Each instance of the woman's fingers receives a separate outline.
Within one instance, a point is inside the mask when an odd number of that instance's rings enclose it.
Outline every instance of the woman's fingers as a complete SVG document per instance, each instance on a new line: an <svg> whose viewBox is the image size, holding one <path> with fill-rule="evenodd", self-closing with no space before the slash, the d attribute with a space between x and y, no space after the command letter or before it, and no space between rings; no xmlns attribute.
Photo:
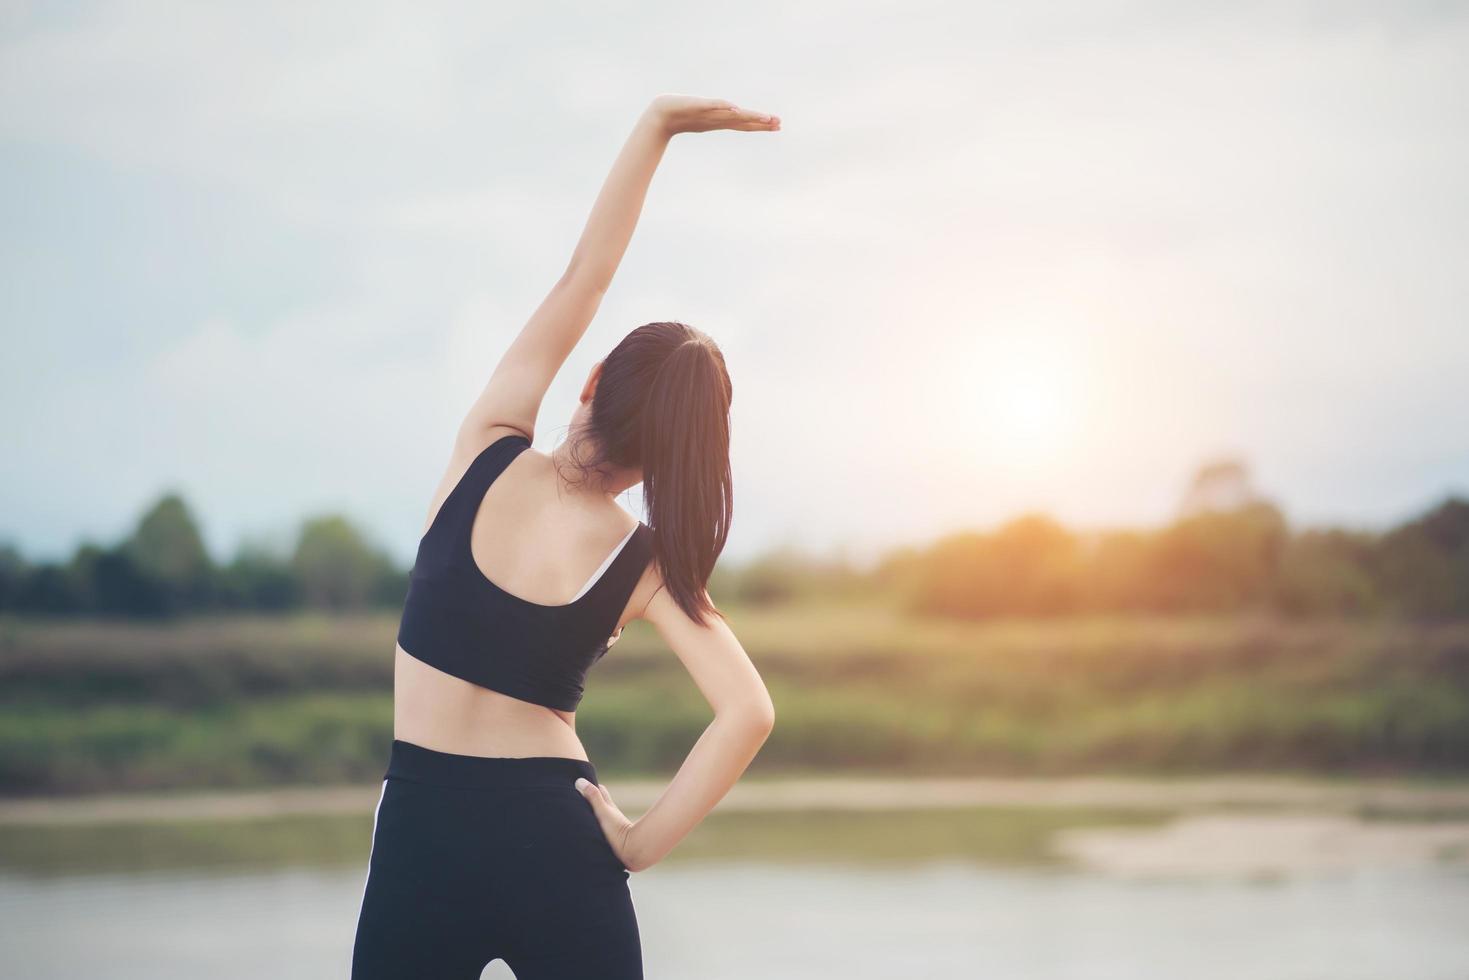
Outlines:
<svg viewBox="0 0 1469 980"><path fill-rule="evenodd" d="M780 131L780 124L778 118L772 119L762 118L753 120L744 120L738 125L732 128L742 131Z"/></svg>
<svg viewBox="0 0 1469 980"><path fill-rule="evenodd" d="M780 128L780 118L772 113L746 108L725 99L702 98L668 93L655 98L654 104L669 132L704 132L721 129L744 131L774 131Z"/></svg>
<svg viewBox="0 0 1469 980"><path fill-rule="evenodd" d="M633 824L613 802L610 792L605 785L594 784L584 778L578 778L575 782L575 787L589 802L605 837L615 853L625 866L631 867L629 852L629 836Z"/></svg>
<svg viewBox="0 0 1469 980"><path fill-rule="evenodd" d="M602 792L601 787L582 777L578 777L574 784L578 791L595 807L607 801Z"/></svg>
<svg viewBox="0 0 1469 980"><path fill-rule="evenodd" d="M760 130L773 130L779 128L780 118L773 114L731 105L727 111L729 128L735 128L747 131Z"/></svg>
<svg viewBox="0 0 1469 980"><path fill-rule="evenodd" d="M629 822L612 800L610 793L605 786L594 784L584 778L579 777L575 783L576 788L588 800L605 831L610 833Z"/></svg>

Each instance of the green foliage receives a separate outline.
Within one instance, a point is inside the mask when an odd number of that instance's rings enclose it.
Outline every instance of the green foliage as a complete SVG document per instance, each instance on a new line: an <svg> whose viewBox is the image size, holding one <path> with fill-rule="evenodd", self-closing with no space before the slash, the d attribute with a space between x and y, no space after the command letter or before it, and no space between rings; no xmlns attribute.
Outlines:
<svg viewBox="0 0 1469 980"><path fill-rule="evenodd" d="M392 734L391 695L378 694L357 696L325 694L241 702L184 712L156 706L102 704L84 711L57 711L38 706L9 709L0 720L0 792L93 792L104 789L137 790L185 786L241 786L265 784L368 781L378 774Z"/></svg>
<svg viewBox="0 0 1469 980"><path fill-rule="evenodd" d="M916 566L911 601L917 612L983 616L1000 614L1051 615L1078 607L1082 590L1080 552L1076 538L1050 518L1030 514L1006 525L992 535L962 534L940 540Z"/></svg>
<svg viewBox="0 0 1469 980"><path fill-rule="evenodd" d="M251 610L280 612L307 607L339 610L391 606L400 603L407 589L407 573L395 568L389 556L370 542L353 524L339 516L320 516L304 522L292 553L286 556L247 541L224 567L214 565L188 507L177 494L168 494L147 510L132 533L111 547L84 542L66 563L28 564L13 545L0 545L0 611L53 616L120 616L144 619L167 618L198 611Z"/></svg>
<svg viewBox="0 0 1469 980"><path fill-rule="evenodd" d="M1227 611L1258 607L1266 597L1287 537L1285 522L1277 510L1268 504L1254 503L1230 512L1204 512L1184 519L1163 530L1154 541L1147 571L1148 607L1160 611L1194 612Z"/></svg>
<svg viewBox="0 0 1469 980"><path fill-rule="evenodd" d="M758 813L724 808L711 813L666 860L674 862L753 859L803 867L827 864L876 866L963 857L997 867L1041 868L1065 865L1054 845L1057 834L1073 828L1162 826L1174 816L1167 810L988 806L963 808L773 810ZM230 873L257 874L264 868L360 867L372 837L373 817L370 799L364 806L361 786L344 791L343 812L269 816L247 815L237 819L168 819L130 822L0 826L0 873L50 876L207 868L212 877Z"/></svg>
<svg viewBox="0 0 1469 980"><path fill-rule="evenodd" d="M1373 576L1376 542L1374 537L1365 533L1329 529L1304 531L1287 542L1277 577L1274 604L1283 612L1296 615L1363 615L1382 611L1383 600Z"/></svg>
<svg viewBox="0 0 1469 980"><path fill-rule="evenodd" d="M990 532L965 531L944 537L926 547L894 548L871 570L861 570L843 556L818 557L784 546L742 564L720 563L708 586L716 602L770 607L820 600L898 598L914 613L963 619L1115 613L1177 614L1274 612L1289 615L1395 616L1425 620L1469 617L1469 502L1452 497L1420 517L1385 533L1332 529L1291 530L1276 507L1247 493L1230 510L1205 507L1214 492L1199 497L1181 518L1160 529L1078 533L1041 514L1027 514ZM304 521L293 547L278 551L246 542L223 567L213 565L186 504L172 493L147 510L133 534L110 548L84 543L66 564L28 564L13 546L0 545L0 612L61 616L88 615L158 618L197 611L398 608L407 590L407 575L349 519L333 514ZM1216 484L1229 470L1208 471Z"/></svg>
<svg viewBox="0 0 1469 980"><path fill-rule="evenodd" d="M1378 575L1388 600L1397 611L1422 618L1443 618L1463 615L1469 611L1469 502L1451 498L1425 515L1389 533L1383 540L1377 555Z"/></svg>
<svg viewBox="0 0 1469 980"><path fill-rule="evenodd" d="M247 542L241 546L232 562L219 571L217 578L217 595L222 606L232 609L252 609L275 612L292 609L302 605L302 585L287 558L280 557L267 548Z"/></svg>
<svg viewBox="0 0 1469 980"><path fill-rule="evenodd" d="M400 590L397 575L388 556L370 545L362 534L345 518L333 515L310 519L304 524L290 565L306 602L313 607L337 610L360 609L371 605L402 598L406 585Z"/></svg>
<svg viewBox="0 0 1469 980"><path fill-rule="evenodd" d="M17 548L10 543L0 543L0 609L15 608L21 596L29 571L27 563Z"/></svg>
<svg viewBox="0 0 1469 980"><path fill-rule="evenodd" d="M761 606L794 602L819 597L827 598L860 595L876 591L875 583L842 558L820 558L791 547L780 547L738 567L719 566L709 585L710 594L716 601Z"/></svg>
<svg viewBox="0 0 1469 980"><path fill-rule="evenodd" d="M176 494L167 494L144 514L130 539L119 549L133 567L127 571L139 581L146 581L161 594L163 602L171 609L198 607L208 599L212 564L196 523L182 498Z"/></svg>
<svg viewBox="0 0 1469 980"><path fill-rule="evenodd" d="M1469 504L1452 498L1421 518L1383 535L1334 529L1308 529L1292 534L1276 507L1256 500L1229 511L1199 510L1158 531L1109 531L1087 536L1073 534L1043 516L1026 516L990 534L964 533L943 538L926 549L906 551L884 563L875 574L915 612L972 619L1006 616L1047 616L1129 612L1178 614L1275 612L1290 615L1367 616L1390 612L1413 619L1469 617Z"/></svg>
<svg viewBox="0 0 1469 980"><path fill-rule="evenodd" d="M1280 771L1465 773L1469 768L1469 624L1171 616L971 621L909 615L864 598L835 604L795 603L726 607L731 623L773 693L777 727L752 766L760 773L896 772L934 775L1122 772ZM196 617L158 624L0 619L0 794L367 781L379 775L391 739L394 614ZM593 670L577 719L577 732L603 774L672 773L711 720L711 710L679 661L646 624L637 623Z"/></svg>

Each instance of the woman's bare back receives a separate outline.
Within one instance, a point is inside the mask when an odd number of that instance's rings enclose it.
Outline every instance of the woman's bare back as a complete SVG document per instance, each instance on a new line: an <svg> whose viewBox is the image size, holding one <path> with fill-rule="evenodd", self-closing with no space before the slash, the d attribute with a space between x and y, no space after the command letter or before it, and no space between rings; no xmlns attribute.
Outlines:
<svg viewBox="0 0 1469 980"><path fill-rule="evenodd" d="M481 574L501 590L530 603L562 606L577 597L636 523L636 519L606 494L591 490L570 490L563 484L552 457L528 448L517 456L485 494L476 513L470 537L470 552ZM575 730L575 713L524 701L447 674L416 659L399 646L395 650L394 737L443 752L496 757L551 756L588 759ZM426 534L448 494L464 473L472 457L459 452L444 476L422 533ZM654 587L651 563L622 612L617 632L647 601ZM515 430L486 432L487 443Z"/></svg>

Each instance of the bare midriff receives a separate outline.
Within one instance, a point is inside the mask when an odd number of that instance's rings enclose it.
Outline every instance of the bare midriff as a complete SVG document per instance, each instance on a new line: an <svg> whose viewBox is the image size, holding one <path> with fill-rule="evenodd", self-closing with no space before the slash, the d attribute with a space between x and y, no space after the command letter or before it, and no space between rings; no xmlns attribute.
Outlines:
<svg viewBox="0 0 1469 980"><path fill-rule="evenodd" d="M462 680L419 661L398 646L395 653L394 738L429 748L455 754L497 757L555 756L588 760L587 754L575 731L575 714L524 701Z"/></svg>

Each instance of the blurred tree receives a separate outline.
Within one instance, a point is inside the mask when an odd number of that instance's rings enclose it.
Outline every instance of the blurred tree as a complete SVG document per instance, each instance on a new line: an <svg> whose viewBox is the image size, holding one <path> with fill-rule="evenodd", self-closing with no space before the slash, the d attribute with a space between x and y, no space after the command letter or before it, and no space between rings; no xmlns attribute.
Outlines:
<svg viewBox="0 0 1469 980"><path fill-rule="evenodd" d="M87 604L90 609L101 614L139 617L156 617L179 611L189 590L167 584L141 567L126 547L106 549L93 545L83 545L75 555L72 562L77 581L85 583Z"/></svg>
<svg viewBox="0 0 1469 980"><path fill-rule="evenodd" d="M1425 515L1390 532L1381 541L1377 554L1376 575L1384 596L1396 612L1420 618L1442 618L1469 614L1469 502L1451 497Z"/></svg>
<svg viewBox="0 0 1469 980"><path fill-rule="evenodd" d="M1091 611L1142 611L1148 609L1150 563L1153 557L1155 533L1130 530L1116 530L1101 533L1093 542L1090 551L1090 560L1086 563L1083 607Z"/></svg>
<svg viewBox="0 0 1469 980"><path fill-rule="evenodd" d="M70 569L56 564L45 563L30 567L20 589L16 601L16 608L22 611L50 615L62 615L80 613L87 608L83 590L78 585Z"/></svg>
<svg viewBox="0 0 1469 980"><path fill-rule="evenodd" d="M263 543L246 541L241 545L232 561L221 570L218 577L219 600L225 605L232 608L281 611L299 606L301 599L301 590L289 558L281 555Z"/></svg>
<svg viewBox="0 0 1469 980"><path fill-rule="evenodd" d="M1309 529L1292 535L1279 511L1249 487L1248 472L1238 463L1212 463L1199 471L1185 500L1186 515L1160 531L1116 530L1080 537L1044 515L1028 514L990 533L966 532L945 536L927 548L901 547L890 551L873 572L858 572L843 557L819 558L781 547L741 566L719 566L709 586L717 601L772 603L839 595L894 593L915 611L962 617L1045 616L1083 612L1227 613L1267 607L1289 615L1369 615L1385 612L1426 619L1469 616L1469 501L1452 497L1421 516L1383 535L1336 529ZM132 535L112 548L84 542L67 563L28 563L12 544L0 544L0 609L47 615L101 614L151 616L213 604L242 609L285 610L305 605L334 609L398 605L407 589L406 573L342 516L321 516L305 522L290 550L245 542L227 567L215 569L189 510L178 496L169 493L148 510Z"/></svg>
<svg viewBox="0 0 1469 980"><path fill-rule="evenodd" d="M1255 502L1233 511L1200 511L1163 530L1153 540L1147 562L1143 603L1147 609L1169 612L1200 612L1229 611L1264 605L1269 597L1289 533L1282 514L1270 503Z"/></svg>
<svg viewBox="0 0 1469 980"><path fill-rule="evenodd" d="M1362 615L1380 611L1382 604L1371 570L1377 539L1372 534L1335 529L1308 529L1293 536L1286 545L1275 586L1274 607L1291 615Z"/></svg>
<svg viewBox="0 0 1469 980"><path fill-rule="evenodd" d="M183 499L176 492L165 495L144 514L132 536L123 547L136 569L157 582L170 610L203 606L210 597L213 566L196 523ZM113 570L121 574L121 565Z"/></svg>
<svg viewBox="0 0 1469 980"><path fill-rule="evenodd" d="M790 546L784 546L770 551L730 572L718 584L727 597L753 604L771 604L818 597L847 596L872 588L869 579L860 573L843 557L824 558L812 555Z"/></svg>
<svg viewBox="0 0 1469 980"><path fill-rule="evenodd" d="M1049 517L1028 514L1009 523L990 535L967 533L945 537L930 550L921 564L912 601L920 611L971 617L1006 615L1053 615L1076 610L1082 594L1081 552L1077 538Z"/></svg>
<svg viewBox="0 0 1469 980"><path fill-rule="evenodd" d="M334 609L362 608L378 602L395 590L400 579L387 555L373 547L359 531L344 517L332 515L313 518L303 524L291 565L305 601L311 606Z"/></svg>
<svg viewBox="0 0 1469 980"><path fill-rule="evenodd" d="M14 544L7 542L0 545L0 610L11 609L17 605L29 571L28 564Z"/></svg>
<svg viewBox="0 0 1469 980"><path fill-rule="evenodd" d="M1247 463L1237 457L1228 457L1204 463L1195 473L1181 503L1179 516L1186 518L1207 512L1232 512L1241 510L1263 500L1254 488Z"/></svg>

